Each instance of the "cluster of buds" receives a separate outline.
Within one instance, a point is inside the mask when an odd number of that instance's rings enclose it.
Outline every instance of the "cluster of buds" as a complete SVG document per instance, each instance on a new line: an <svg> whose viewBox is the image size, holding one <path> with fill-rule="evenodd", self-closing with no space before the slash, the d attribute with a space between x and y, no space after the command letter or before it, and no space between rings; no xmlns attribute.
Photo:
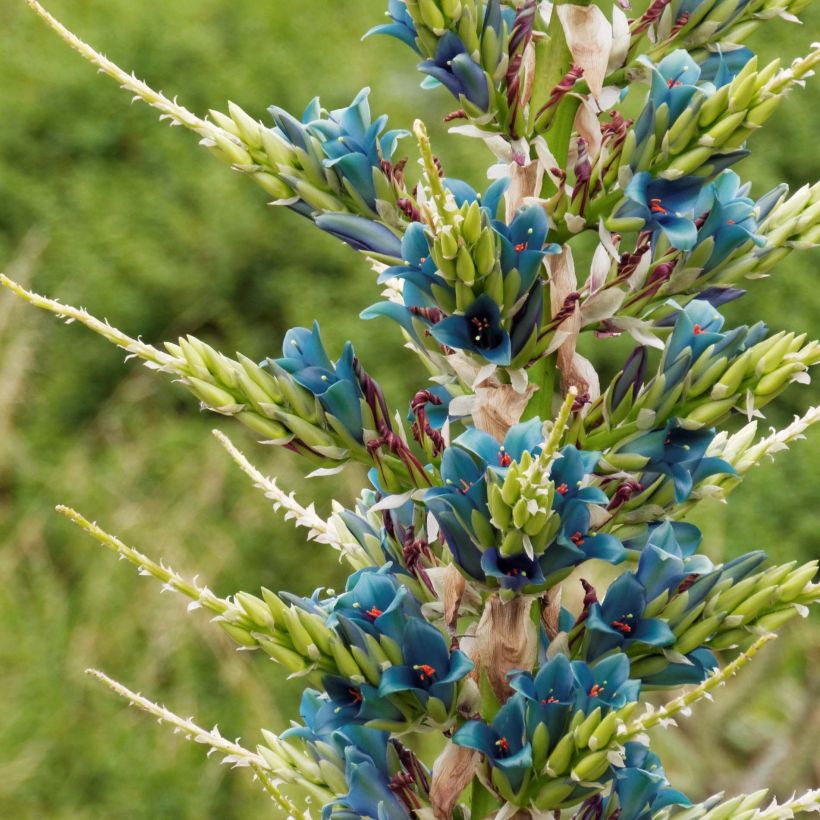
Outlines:
<svg viewBox="0 0 820 820"><path fill-rule="evenodd" d="M385 131L386 116L372 122L368 99L369 89L363 89L347 108L330 111L322 109L317 99L311 102L300 121L278 106L269 108L275 125L271 128L254 119L233 102L228 106L228 115L210 111L213 121L234 139L205 138L204 143L215 155L229 162L237 170L249 175L280 203L314 220L318 226L358 249L389 259L396 259L400 235L406 226L408 194L404 179L404 162L391 163L399 140L408 133L404 131Z"/></svg>
<svg viewBox="0 0 820 820"><path fill-rule="evenodd" d="M585 447L608 450L607 461L617 466L618 445L640 435L642 430L656 429L674 417L689 427L705 427L720 422L735 408L751 413L763 407L778 395L793 381L804 381L807 369L820 361L820 346L802 334L781 332L764 338L765 326L743 327L721 334L723 319L708 303L696 299L680 312L655 376L645 381L645 351L638 349L621 372L588 411L581 425L576 426L578 439Z"/></svg>
<svg viewBox="0 0 820 820"><path fill-rule="evenodd" d="M561 519L553 508L553 503L556 487L549 477L549 468L540 456L533 457L527 450L519 462L511 463L503 480L495 480L488 483L488 507L491 514L491 523L502 535L499 550L502 556L509 558L525 551L532 557L536 554L541 554L557 533Z"/></svg>

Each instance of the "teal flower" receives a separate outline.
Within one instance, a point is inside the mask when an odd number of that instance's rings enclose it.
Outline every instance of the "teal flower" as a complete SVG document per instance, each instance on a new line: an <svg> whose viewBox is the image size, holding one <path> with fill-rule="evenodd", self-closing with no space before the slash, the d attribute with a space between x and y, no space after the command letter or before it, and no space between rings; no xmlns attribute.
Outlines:
<svg viewBox="0 0 820 820"><path fill-rule="evenodd" d="M455 33L448 31L438 41L434 57L420 62L419 69L445 87L458 99L464 98L482 111L488 111L490 102L490 89L487 77L482 67L473 58L464 44Z"/></svg>
<svg viewBox="0 0 820 820"><path fill-rule="evenodd" d="M378 690L381 698L401 693L413 694L423 712L429 698L437 698L448 712L453 707L456 691L456 683L464 678L473 668L472 662L458 649L451 653L441 632L421 619L413 618L406 622L400 644L402 663L388 667L382 675Z"/></svg>
<svg viewBox="0 0 820 820"><path fill-rule="evenodd" d="M325 411L339 421L355 440L363 441L363 419L361 405L363 394L354 367L355 355L351 344L347 343L340 358L335 364L329 359L321 339L318 323L314 323L312 330L296 328L287 331L283 344L283 357L270 362L271 366L289 374L295 382L315 396Z"/></svg>
<svg viewBox="0 0 820 820"><path fill-rule="evenodd" d="M766 244L766 240L757 234L756 203L745 194L749 186L741 186L739 177L733 171L725 171L702 192L696 211L708 214L698 230L698 244L708 240L712 241L714 246L712 252L704 266L704 272L708 272L721 263L736 250L750 241L759 248Z"/></svg>
<svg viewBox="0 0 820 820"><path fill-rule="evenodd" d="M453 742L460 746L476 750L484 756L490 767L501 772L509 782L514 793L521 789L525 777L532 768L532 748L527 736L524 699L519 695L513 695L498 712L490 724L475 720L467 722L453 735Z"/></svg>
<svg viewBox="0 0 820 820"><path fill-rule="evenodd" d="M273 105L268 109L276 124L278 132L294 146L310 154L317 145L322 157L322 165L336 174L342 187L352 188L374 214L376 206L376 191L373 178L374 169L381 172L381 161L391 159L399 139L407 135L406 131L396 130L385 132L387 117L383 115L373 122L368 100L370 88L362 89L351 104L345 108L324 112L317 97L308 105L300 122L283 109Z"/></svg>
<svg viewBox="0 0 820 820"><path fill-rule="evenodd" d="M699 482L712 475L719 474L734 474L735 470L728 462L717 457L705 455L715 435L714 429L688 429L680 425L677 419L671 419L664 428L641 435L624 445L618 452L642 456L648 460L643 467L642 485L647 487L663 474L673 482L676 503L681 503L688 499L693 489Z"/></svg>
<svg viewBox="0 0 820 820"><path fill-rule="evenodd" d="M490 362L501 366L510 364L512 356L511 340L509 334L502 326L500 308L490 296L482 293L462 315L451 315L430 327L430 334L440 343L454 349L465 350L480 356Z"/></svg>
<svg viewBox="0 0 820 820"><path fill-rule="evenodd" d="M407 8L403 0L389 0L387 15L392 22L373 27L366 33L365 37L378 34L393 37L403 42L419 54L421 53L416 41L417 33L412 17L408 13Z"/></svg>
<svg viewBox="0 0 820 820"><path fill-rule="evenodd" d="M613 785L611 795L607 801L605 813L606 817L616 817L620 820L652 820L662 810L671 806L691 807L691 801L680 792L671 788L657 756L641 743L630 741L625 744L624 767L612 767Z"/></svg>
<svg viewBox="0 0 820 820"><path fill-rule="evenodd" d="M600 707L604 716L612 710L619 710L629 703L637 700L641 689L641 681L630 679L630 664L627 656L619 652L592 664L581 661L572 661L572 668L576 683L575 694L575 709L588 714Z"/></svg>
<svg viewBox="0 0 820 820"><path fill-rule="evenodd" d="M627 649L635 644L647 647L664 647L675 643L675 636L667 623L661 619L643 617L648 602L646 590L633 573L625 573L615 580L608 590L602 604L596 603L590 607L585 626L588 638L588 657L594 659L615 649Z"/></svg>
<svg viewBox="0 0 820 820"><path fill-rule="evenodd" d="M526 700L527 727L530 738L539 724L544 724L547 728L551 749L565 733L575 707L577 681L568 657L562 654L557 654L542 665L535 676L528 672L518 672L510 676L510 686Z"/></svg>
<svg viewBox="0 0 820 820"><path fill-rule="evenodd" d="M694 209L704 184L702 177L685 176L675 180L655 179L648 171L641 171L635 175L623 191L627 201L615 215L619 218L641 218L644 222L644 230L651 232L654 243L660 234L664 235L672 247L682 250L691 250L697 242L698 233L694 218Z"/></svg>

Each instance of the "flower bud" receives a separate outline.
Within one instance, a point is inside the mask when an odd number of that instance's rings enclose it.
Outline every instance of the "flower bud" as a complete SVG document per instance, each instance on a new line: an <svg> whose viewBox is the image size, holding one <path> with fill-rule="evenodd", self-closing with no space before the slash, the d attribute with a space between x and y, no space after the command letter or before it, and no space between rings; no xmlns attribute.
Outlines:
<svg viewBox="0 0 820 820"><path fill-rule="evenodd" d="M602 750L597 752L593 752L587 755L578 763L574 766L571 772L571 777L575 780L582 782L594 782L602 777L609 767L609 750Z"/></svg>

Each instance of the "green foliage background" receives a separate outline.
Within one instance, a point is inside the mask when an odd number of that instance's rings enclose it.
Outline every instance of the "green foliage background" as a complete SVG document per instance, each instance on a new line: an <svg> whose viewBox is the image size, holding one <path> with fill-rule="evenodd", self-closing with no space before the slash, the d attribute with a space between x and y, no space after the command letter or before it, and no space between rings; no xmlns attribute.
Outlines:
<svg viewBox="0 0 820 820"><path fill-rule="evenodd" d="M201 614L186 615L184 604L137 577L51 511L55 503L68 503L134 545L203 580L221 594L264 586L301 592L342 583L343 573L328 550L308 543L277 518L208 434L215 423L228 431L266 471L324 509L333 493L349 501L364 479L354 468L337 478L305 480L290 454L257 448L248 434L198 411L188 396L81 329L63 327L4 296L0 300L0 682L0 815L11 818L242 818L267 813L270 806L245 775L204 760L204 751L145 721L81 674L92 664L180 712L253 744L260 726L281 730L295 711L300 687L260 657L240 652ZM378 296L371 273L362 259L291 214L266 208L264 194L197 149L192 135L167 128L68 50L29 12L22 0L0 0L0 266L67 302L82 304L127 331L155 342L192 332L228 351L239 349L255 358L276 353L285 328L319 318L331 351L349 337L396 404L403 407L423 376L387 325L360 323L356 314ZM258 117L273 102L298 112L319 90L328 106L346 104L363 84L373 86L372 105L401 127L423 113L448 172L482 185L483 145L460 138L442 139L449 100L420 90L410 54L391 41L357 41L383 13L383 0L264 2L260 0L53 0L51 11L111 57L200 113L231 98ZM659 738L669 769L694 796L773 783L783 795L799 785L820 787L818 625L797 623L723 698ZM818 552L817 477L820 435L755 472L727 506L710 505L699 517L716 557L764 546L778 559L815 557ZM784 178L794 187L819 177L817 85L794 95L754 143L754 156L740 167L760 194ZM730 311L733 320L762 316L774 328L820 329L815 255L797 254ZM764 56L794 57L817 35L820 12L814 7L802 28L772 21L755 39ZM818 399L817 389L796 387L771 413L771 423L783 422ZM611 371L624 344L599 345Z"/></svg>

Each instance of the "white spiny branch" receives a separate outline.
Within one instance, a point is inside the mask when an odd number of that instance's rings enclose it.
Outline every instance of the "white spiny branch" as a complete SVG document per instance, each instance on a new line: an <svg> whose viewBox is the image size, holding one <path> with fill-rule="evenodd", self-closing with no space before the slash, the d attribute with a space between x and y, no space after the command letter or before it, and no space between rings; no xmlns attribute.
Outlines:
<svg viewBox="0 0 820 820"><path fill-rule="evenodd" d="M175 733L182 732L188 740L208 746L223 756L223 762L229 764L234 768L246 767L251 769L262 786L278 806L290 817L306 817L277 787L278 785L264 757L241 746L238 741L230 741L222 736L217 726L210 730L205 729L196 724L191 718L182 718L161 705L153 702L109 677L102 672L94 669L87 669L87 673L100 681L117 694L128 700L130 704L157 718L160 723L166 723L174 727Z"/></svg>
<svg viewBox="0 0 820 820"><path fill-rule="evenodd" d="M27 0L29 6L70 46L101 71L118 82L122 88L130 92L138 99L159 110L164 118L169 118L173 124L181 125L195 132L204 138L220 143L226 142L239 146L239 141L232 134L216 125L197 116L176 102L169 99L118 66L70 31L54 17L36 0Z"/></svg>
<svg viewBox="0 0 820 820"><path fill-rule="evenodd" d="M332 520L328 522L316 513L313 503L304 508L296 499L293 492L287 493L280 488L275 479L266 476L252 464L224 433L218 430L212 430L213 434L243 472L251 478L257 488L272 502L275 511L283 510L285 520L293 521L297 526L308 529L308 539L328 545L339 552L357 568L368 565L372 563L360 546L349 543L350 539L344 540L340 535Z"/></svg>
<svg viewBox="0 0 820 820"><path fill-rule="evenodd" d="M649 729L668 722L677 714L687 715L692 705L705 698L710 698L713 690L723 685L742 668L753 659L760 649L778 636L772 633L761 636L752 646L723 668L717 671L700 684L681 696L657 708L648 703L645 713L627 726L627 736L640 735Z"/></svg>
<svg viewBox="0 0 820 820"><path fill-rule="evenodd" d="M173 373L180 373L184 371L185 361L139 340L131 337L106 322L96 318L83 309L70 306L28 290L21 285L0 273L0 284L7 288L34 306L47 311L69 322L78 321L99 335L133 355L144 360L147 366Z"/></svg>
<svg viewBox="0 0 820 820"><path fill-rule="evenodd" d="M814 424L820 422L820 405L810 408L802 417L796 416L791 424L780 430L772 428L771 433L768 437L762 439L742 453L735 466L739 473L744 473L760 462L767 456L774 456L775 453L788 449L788 445L794 442L805 438L805 431Z"/></svg>
<svg viewBox="0 0 820 820"><path fill-rule="evenodd" d="M196 579L186 580L177 572L163 564L157 562L135 549L128 546L114 536L106 532L95 523L89 521L73 509L60 505L55 509L106 547L138 567L141 573L150 575L163 582L164 586L182 594L197 604L220 615L234 609L229 601L218 597L207 588L198 585Z"/></svg>

